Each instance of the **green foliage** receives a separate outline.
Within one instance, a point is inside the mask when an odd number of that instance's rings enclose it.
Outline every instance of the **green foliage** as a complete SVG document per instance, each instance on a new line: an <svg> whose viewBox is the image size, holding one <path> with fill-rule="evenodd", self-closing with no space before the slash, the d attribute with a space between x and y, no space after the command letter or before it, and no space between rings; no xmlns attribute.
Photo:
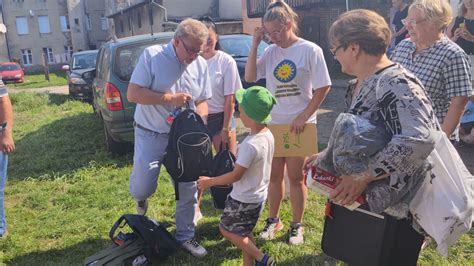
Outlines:
<svg viewBox="0 0 474 266"><path fill-rule="evenodd" d="M57 71L49 73L49 81L45 79L44 73L25 73L24 83L12 84L6 84L10 88L20 89L39 88L54 86L62 86L67 85L67 80L65 72L61 71Z"/></svg>
<svg viewBox="0 0 474 266"><path fill-rule="evenodd" d="M132 166L132 154L113 158L105 150L101 123L88 104L71 100L65 95L17 93L11 95L15 111L15 138L17 150L10 157L9 178L6 190L6 202L8 225L8 234L0 239L0 261L8 265L81 265L85 258L110 245L107 235L111 226L124 213L134 213L134 203L128 191L128 181ZM320 247L323 222L325 199L309 191L309 198L305 216L306 244L296 247L288 246L286 230L291 219L290 201L284 201L281 213L286 228L275 240L266 242L257 239L258 246L276 258L280 265L332 265L341 264L323 254ZM203 218L197 228L197 237L210 253L203 259L197 259L182 250L166 261L163 265L238 265L242 263L240 251L222 238L218 230L219 212L213 208L209 193L205 193L202 204ZM174 191L167 173L162 170L157 191L150 200L149 216L170 226L169 230L174 231ZM433 248L423 251L419 263L423 265L473 265L474 232L463 237L451 250L449 262L439 256ZM261 231L263 218L268 214L265 210L255 232Z"/></svg>

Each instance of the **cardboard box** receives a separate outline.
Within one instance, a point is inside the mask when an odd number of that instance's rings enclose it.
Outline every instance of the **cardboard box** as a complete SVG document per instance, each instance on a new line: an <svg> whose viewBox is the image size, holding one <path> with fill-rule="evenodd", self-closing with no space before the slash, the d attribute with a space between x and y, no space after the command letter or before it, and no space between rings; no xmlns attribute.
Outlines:
<svg viewBox="0 0 474 266"><path fill-rule="evenodd" d="M274 157L301 157L308 156L314 154L318 152L317 138L317 134L316 125L311 123L306 125L303 133L297 135L290 132L290 125L286 124L282 125L270 125L268 126L272 133L274 137L275 141L275 148Z"/></svg>

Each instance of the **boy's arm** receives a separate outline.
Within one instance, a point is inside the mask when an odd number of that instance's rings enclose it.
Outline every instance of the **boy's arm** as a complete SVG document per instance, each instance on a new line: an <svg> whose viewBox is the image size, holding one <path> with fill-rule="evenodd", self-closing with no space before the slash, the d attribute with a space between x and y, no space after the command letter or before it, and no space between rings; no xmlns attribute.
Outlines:
<svg viewBox="0 0 474 266"><path fill-rule="evenodd" d="M240 180L243 175L247 169L247 168L244 167L238 164L236 164L233 171L217 177L211 177L213 178L202 176L201 176L197 182L200 189L204 189L208 188L212 186L222 185L226 185L234 183L239 180Z"/></svg>

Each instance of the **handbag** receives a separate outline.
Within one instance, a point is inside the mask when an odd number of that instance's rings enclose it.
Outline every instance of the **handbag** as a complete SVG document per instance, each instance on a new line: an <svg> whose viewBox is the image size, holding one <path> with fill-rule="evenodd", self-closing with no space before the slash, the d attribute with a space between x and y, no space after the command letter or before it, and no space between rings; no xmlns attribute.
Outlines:
<svg viewBox="0 0 474 266"><path fill-rule="evenodd" d="M473 177L462 161L457 151L444 132L440 131L433 132L435 139L435 148L428 158L434 167L427 174L426 178L410 203L410 211L416 221L423 229L428 234L437 242L437 251L446 258L448 254L448 247L456 242L460 236L470 230L473 220L473 190L472 185Z"/></svg>

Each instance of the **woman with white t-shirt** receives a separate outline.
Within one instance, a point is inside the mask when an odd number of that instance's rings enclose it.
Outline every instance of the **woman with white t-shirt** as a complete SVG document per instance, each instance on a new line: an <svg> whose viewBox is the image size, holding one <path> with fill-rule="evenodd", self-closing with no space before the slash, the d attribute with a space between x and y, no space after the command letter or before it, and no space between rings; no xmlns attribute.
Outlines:
<svg viewBox="0 0 474 266"><path fill-rule="evenodd" d="M319 46L296 36L297 26L296 20L297 15L285 2L277 1L269 5L263 19L263 27L255 29L252 48L245 68L245 81L252 82L261 78L266 78L267 87L278 101L272 111L272 124L290 124L292 132L296 134L303 132L306 123L316 123L316 111L330 90L331 83L322 50ZM286 166L290 183L290 197L293 219L289 232L289 244L299 244L304 243L302 221L307 196L303 178L303 171L304 157L273 157L272 169L268 195L269 215L260 237L264 239L273 239L278 231L282 230L283 225L279 218L279 211L284 191L283 179L285 166ZM267 48L262 57L257 62L256 55L258 46L265 34L273 44Z"/></svg>
<svg viewBox="0 0 474 266"><path fill-rule="evenodd" d="M206 16L199 19L209 29L209 36L201 55L207 60L211 82L212 96L208 103L208 110L207 127L212 138L213 145L216 151L219 151L220 147L224 148L228 145L230 152L236 153L236 138L235 123L233 115L234 113L234 95L236 90L242 88L242 86L236 62L230 55L218 49L218 37L215 24L212 18ZM203 216L198 208L195 218L195 223ZM198 202L198 207L203 192L199 191Z"/></svg>

